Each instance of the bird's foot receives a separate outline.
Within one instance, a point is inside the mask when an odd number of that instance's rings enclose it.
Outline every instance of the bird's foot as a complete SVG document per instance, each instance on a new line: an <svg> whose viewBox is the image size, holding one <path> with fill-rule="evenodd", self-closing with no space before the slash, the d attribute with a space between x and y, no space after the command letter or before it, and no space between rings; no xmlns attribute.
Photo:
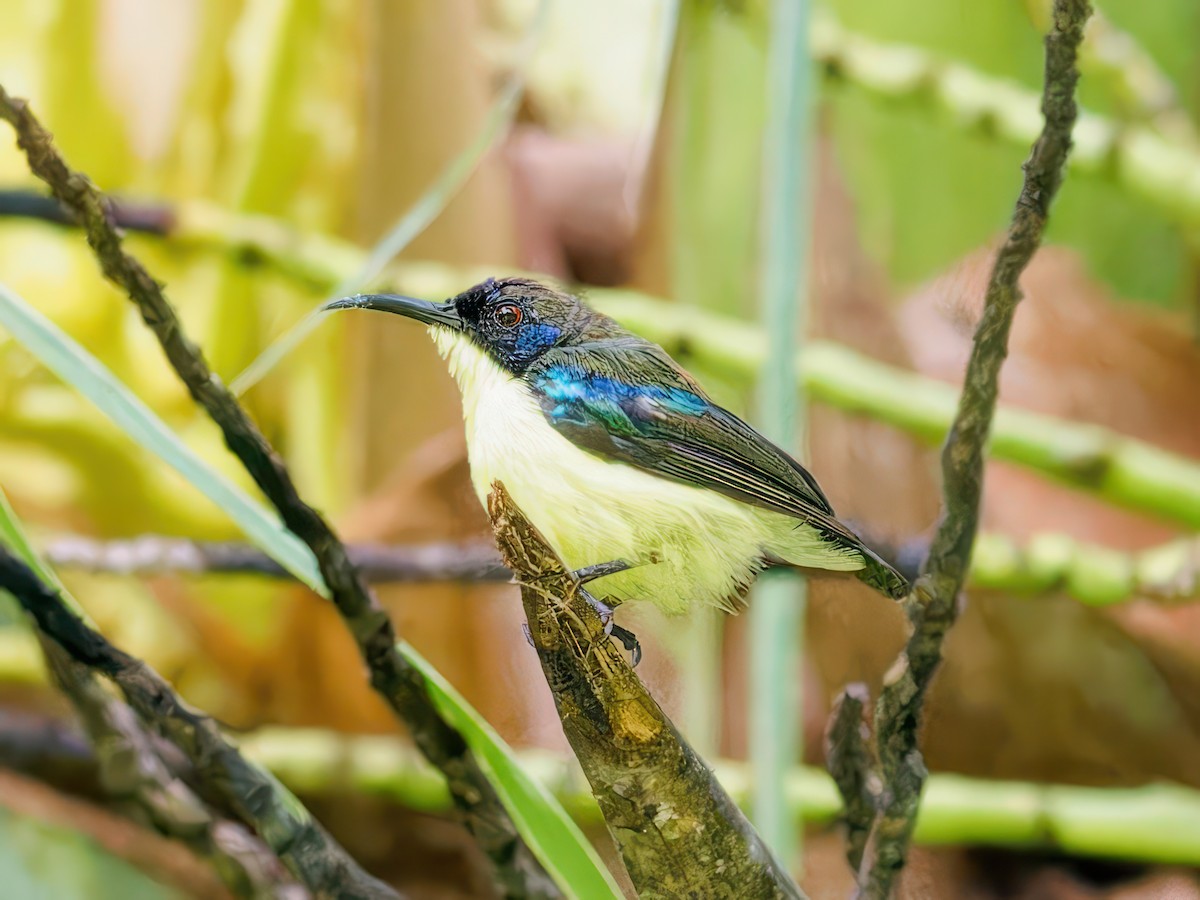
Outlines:
<svg viewBox="0 0 1200 900"><path fill-rule="evenodd" d="M630 654L632 666L635 667L641 662L642 652L639 641L634 633L616 624L614 620L614 608L584 591L584 596L587 601L597 612L606 635L619 641ZM600 564L610 566L615 564ZM589 568L598 568L594 566Z"/></svg>

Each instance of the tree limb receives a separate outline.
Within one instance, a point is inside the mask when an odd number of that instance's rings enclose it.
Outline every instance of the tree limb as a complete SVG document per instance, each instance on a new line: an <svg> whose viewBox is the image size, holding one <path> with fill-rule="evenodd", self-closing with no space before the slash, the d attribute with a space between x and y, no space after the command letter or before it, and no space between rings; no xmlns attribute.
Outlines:
<svg viewBox="0 0 1200 900"><path fill-rule="evenodd" d="M514 896L558 897L559 891L524 842L462 736L442 718L430 698L423 677L397 649L397 639L390 619L355 570L342 543L320 514L301 499L285 465L225 385L210 370L200 349L189 341L176 314L159 285L136 259L125 252L106 197L83 175L70 169L53 145L52 137L32 115L27 103L10 97L0 86L0 117L12 124L32 171L49 186L56 198L78 218L105 276L126 292L161 345L168 360L193 398L221 428L226 443L279 513L285 525L311 549L331 598L357 642L373 685L408 727L416 744L446 776L461 818L492 862L503 889Z"/></svg>
<svg viewBox="0 0 1200 900"><path fill-rule="evenodd" d="M799 897L803 895L701 759L676 730L605 633L597 613L587 601L578 584L497 481L489 498L489 512L503 559L518 576L530 631L567 737L587 777L636 890L647 897Z"/></svg>
<svg viewBox="0 0 1200 900"><path fill-rule="evenodd" d="M942 455L944 509L924 569L906 606L914 629L906 648L889 673L876 708L875 722L880 770L884 782L882 807L874 822L859 874L861 895L878 900L891 896L894 882L905 862L926 773L917 741L925 693L940 662L943 639L956 618L958 598L966 578L978 522L985 447L996 405L1000 370L1007 351L1007 340L1021 292L1017 281L1040 244L1049 208L1061 182L1076 118L1077 52L1091 8L1088 0L1054 0L1052 29L1047 37L1043 100L1044 127L1024 167L1025 178L1006 240L998 251L985 295L984 310L975 335L957 413Z"/></svg>

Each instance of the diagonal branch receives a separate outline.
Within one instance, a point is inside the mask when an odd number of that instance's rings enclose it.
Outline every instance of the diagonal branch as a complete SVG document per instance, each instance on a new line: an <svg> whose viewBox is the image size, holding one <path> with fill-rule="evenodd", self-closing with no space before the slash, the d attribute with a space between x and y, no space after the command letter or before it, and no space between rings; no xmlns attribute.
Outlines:
<svg viewBox="0 0 1200 900"><path fill-rule="evenodd" d="M703 761L684 740L607 637L599 617L572 576L497 481L489 498L489 512L502 555L519 580L530 632L569 741L585 773L636 890L644 896L671 897L729 896L764 898L799 898L803 895Z"/></svg>
<svg viewBox="0 0 1200 900"><path fill-rule="evenodd" d="M1008 337L1021 292L1017 281L1040 244L1050 205L1061 183L1076 118L1077 53L1091 8L1088 0L1054 0L1052 29L1047 37L1043 100L1044 127L1024 166L1024 182L1006 239L995 258L956 416L942 454L944 512L908 606L913 632L902 656L893 667L878 702L875 717L879 762L884 784L884 804L872 827L859 877L859 889L866 898L888 898L906 857L927 772L917 742L925 693L940 662L943 639L956 618L958 597L966 578L977 528L986 444L996 405L1000 370L1007 351Z"/></svg>
<svg viewBox="0 0 1200 900"><path fill-rule="evenodd" d="M262 767L246 760L221 734L215 722L186 705L159 674L139 660L118 649L71 611L61 597L6 547L0 544L0 588L14 597L39 629L76 663L113 680L143 721L154 723L182 751L222 804L230 808L263 839L295 876L319 897L347 897L386 900L398 894L363 871L280 783Z"/></svg>
<svg viewBox="0 0 1200 900"><path fill-rule="evenodd" d="M462 818L492 862L505 890L515 895L556 897L560 894L521 837L465 741L435 708L420 672L397 651L397 638L390 619L357 573L341 541L319 513L300 498L285 465L225 385L211 372L200 349L189 341L176 314L159 285L136 259L124 251L120 232L114 227L108 200L83 174L71 170L55 148L50 134L35 118L25 102L11 97L0 86L0 116L12 125L32 171L49 186L57 199L78 218L105 276L128 294L159 341L168 360L193 397L221 429L226 443L280 514L283 523L311 549L333 601L355 639L369 671L371 683L407 725L417 745L445 775Z"/></svg>

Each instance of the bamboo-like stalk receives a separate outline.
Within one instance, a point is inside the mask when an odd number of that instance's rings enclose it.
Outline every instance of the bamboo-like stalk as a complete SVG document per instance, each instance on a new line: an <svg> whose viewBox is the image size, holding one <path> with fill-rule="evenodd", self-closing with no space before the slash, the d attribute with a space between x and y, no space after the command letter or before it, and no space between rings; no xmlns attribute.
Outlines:
<svg viewBox="0 0 1200 900"><path fill-rule="evenodd" d="M1015 463L1114 504L1200 529L1200 463L1102 427L1002 405L998 406L987 451L992 459ZM235 215L207 204L187 203L173 209L126 206L129 216L153 222L155 235L194 249L232 254L248 264L266 264L323 292L363 264L364 251L352 244L327 235L299 232L270 217ZM831 341L810 341L797 365L797 381L815 401L887 423L933 444L944 438L953 418L957 392L949 384L892 366ZM588 297L599 308L682 359L696 361L733 380L748 384L761 370L766 352L765 335L758 329L735 319L679 306L632 291L595 288ZM466 285L497 273L491 270L456 268L434 263L406 263L391 267L387 284L406 293L436 297L454 296ZM62 218L43 205L33 209L20 197L23 212L55 220ZM165 235L156 233L169 222Z"/></svg>
<svg viewBox="0 0 1200 900"><path fill-rule="evenodd" d="M1132 787L1095 787L975 778L935 772L929 776L914 836L918 845L971 845L1048 850L1081 856L1150 864L1200 866L1200 790L1164 783ZM410 744L393 736L341 734L326 730L270 727L241 736L238 747L250 759L266 767L290 789L308 797L352 791L432 814L447 814L453 807L443 779ZM0 734L0 764L21 769L22 760L38 759L44 772L77 773L81 762L81 739L60 727L19 726L16 722ZM527 748L518 755L522 766L553 793L581 825L601 825L603 816L576 760L564 754ZM816 767L796 766L789 771L784 787L787 808L796 821L813 828L826 828L843 815L837 790L826 772ZM717 780L740 807L749 804L752 776L743 760L710 759Z"/></svg>
<svg viewBox="0 0 1200 900"><path fill-rule="evenodd" d="M597 612L588 602L582 589L498 482L489 497L489 513L501 553L520 584L532 642L536 648L567 737L585 773L637 892L647 896L803 897L801 893L695 751L691 749L641 683L628 662L608 638Z"/></svg>
<svg viewBox="0 0 1200 900"><path fill-rule="evenodd" d="M805 397L796 387L794 373L800 336L806 327L811 236L811 62L808 52L811 8L808 0L777 0L771 5L766 114L761 192L762 224L760 243L761 322L769 340L759 383L759 416L764 434L785 448L804 447ZM786 861L799 854L799 835L784 803L782 784L791 765L802 756L803 660L807 584L797 573L780 573L757 584L749 613L750 658L749 707L750 751L755 770L754 821L768 843Z"/></svg>

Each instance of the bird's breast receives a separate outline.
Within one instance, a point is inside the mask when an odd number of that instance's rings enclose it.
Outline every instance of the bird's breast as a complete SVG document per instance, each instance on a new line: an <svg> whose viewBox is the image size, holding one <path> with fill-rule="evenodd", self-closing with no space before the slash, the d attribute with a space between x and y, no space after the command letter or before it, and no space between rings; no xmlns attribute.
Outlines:
<svg viewBox="0 0 1200 900"><path fill-rule="evenodd" d="M811 529L782 515L760 511L715 492L661 478L623 462L609 461L576 446L547 422L537 398L525 383L506 372L464 335L434 326L433 336L461 390L472 483L485 509L492 484L499 480L569 568L622 559L637 567L599 580L590 588L597 596L614 601L633 599L651 600L669 612L682 612L692 604L729 605L753 578L776 531L788 543L801 539L817 553L823 550Z"/></svg>

